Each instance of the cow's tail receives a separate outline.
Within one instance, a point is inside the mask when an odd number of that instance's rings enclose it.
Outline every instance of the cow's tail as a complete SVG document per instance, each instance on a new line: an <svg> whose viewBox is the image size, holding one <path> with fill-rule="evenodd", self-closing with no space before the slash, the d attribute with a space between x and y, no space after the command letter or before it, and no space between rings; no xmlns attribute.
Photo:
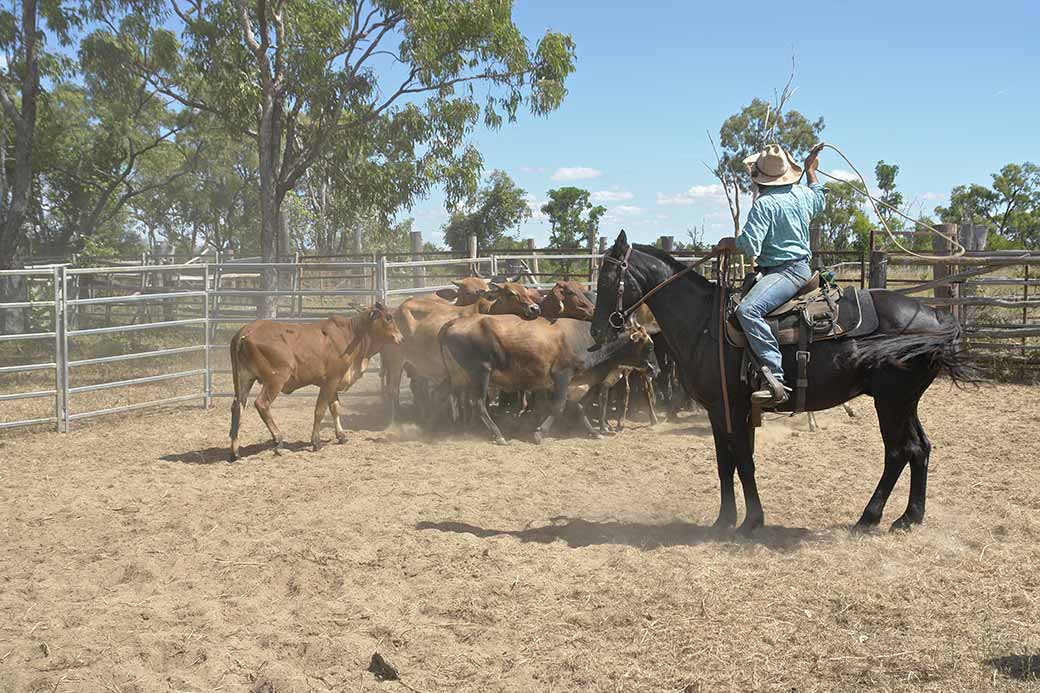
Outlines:
<svg viewBox="0 0 1040 693"><path fill-rule="evenodd" d="M237 440L241 419L242 407L247 403L248 393L242 387L239 372L239 363L243 340L240 334L236 334L231 341L230 350L230 358L234 392L231 413L230 437L233 441Z"/></svg>

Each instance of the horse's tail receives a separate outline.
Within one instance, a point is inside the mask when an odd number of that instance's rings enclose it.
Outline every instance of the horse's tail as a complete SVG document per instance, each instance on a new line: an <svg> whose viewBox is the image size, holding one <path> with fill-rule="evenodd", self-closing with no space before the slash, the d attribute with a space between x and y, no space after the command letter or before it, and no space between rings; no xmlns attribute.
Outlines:
<svg viewBox="0 0 1040 693"><path fill-rule="evenodd" d="M858 367L870 369L885 367L907 368L912 361L926 361L936 370L936 374L947 374L957 386L979 382L980 378L977 372L967 361L962 342L963 335L961 325L953 316L938 313L938 328L925 331L911 332L895 335L879 334L856 340L857 350L852 360Z"/></svg>

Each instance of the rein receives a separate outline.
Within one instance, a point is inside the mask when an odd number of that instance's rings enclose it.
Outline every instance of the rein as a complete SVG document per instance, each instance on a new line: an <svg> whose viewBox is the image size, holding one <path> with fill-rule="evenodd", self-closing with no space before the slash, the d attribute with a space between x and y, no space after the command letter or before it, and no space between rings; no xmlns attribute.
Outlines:
<svg viewBox="0 0 1040 693"><path fill-rule="evenodd" d="M605 254L603 260L618 265L620 272L618 286L616 310L608 317L608 324L616 330L621 330L632 313L659 291L672 282L685 275L699 266L719 256L719 252L713 250L699 260L687 266L682 270L670 276L652 288L626 310L623 306L623 297L626 277L629 273L629 266L628 261L632 251L631 244L626 251L625 255L620 261Z"/></svg>
<svg viewBox="0 0 1040 693"><path fill-rule="evenodd" d="M613 329L620 331L634 311L649 300L653 295L677 279L687 274L699 266L713 259L717 259L716 272L718 279L718 354L725 426L727 434L732 435L733 431L725 367L724 329L725 297L725 288L728 282L729 251L712 251L704 257L665 279L648 291L627 309L624 309L624 292L626 277L629 273L629 260L633 247L629 245L624 256L620 261L605 254L603 259L617 265L620 269L618 284L616 310L608 317L608 323Z"/></svg>

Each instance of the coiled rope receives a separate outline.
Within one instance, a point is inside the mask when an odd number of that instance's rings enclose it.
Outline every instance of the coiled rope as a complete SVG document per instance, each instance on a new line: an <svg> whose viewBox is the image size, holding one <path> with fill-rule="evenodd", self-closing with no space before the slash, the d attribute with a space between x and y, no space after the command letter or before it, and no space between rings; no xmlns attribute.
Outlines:
<svg viewBox="0 0 1040 693"><path fill-rule="evenodd" d="M814 149L820 150L826 147L832 149L844 160L857 176L862 184L862 188L858 187L851 181L836 177L824 171L817 171L818 174L837 182L846 184L867 198L870 202L874 211L894 245L907 254L922 259L935 262L941 262L950 258L963 256L967 249L955 239L947 236L928 224L910 217L894 206L877 199L868 193L866 181L862 174L842 151L832 144L824 142L818 144ZM903 246L889 227L887 222L879 209L879 205L888 209L904 219L941 237L956 246L958 250L951 255L941 256L927 255L915 252Z"/></svg>

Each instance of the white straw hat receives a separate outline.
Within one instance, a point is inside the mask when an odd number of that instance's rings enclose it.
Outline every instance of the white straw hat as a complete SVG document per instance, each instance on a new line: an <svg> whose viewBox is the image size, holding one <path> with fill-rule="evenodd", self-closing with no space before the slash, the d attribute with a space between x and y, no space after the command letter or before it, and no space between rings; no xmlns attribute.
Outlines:
<svg viewBox="0 0 1040 693"><path fill-rule="evenodd" d="M743 160L755 184L766 186L775 186L791 184L797 182L803 173L800 165L796 163L789 153L777 144L770 144L762 151Z"/></svg>

